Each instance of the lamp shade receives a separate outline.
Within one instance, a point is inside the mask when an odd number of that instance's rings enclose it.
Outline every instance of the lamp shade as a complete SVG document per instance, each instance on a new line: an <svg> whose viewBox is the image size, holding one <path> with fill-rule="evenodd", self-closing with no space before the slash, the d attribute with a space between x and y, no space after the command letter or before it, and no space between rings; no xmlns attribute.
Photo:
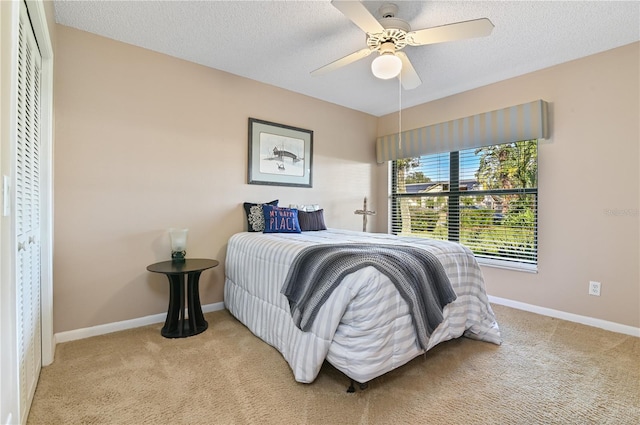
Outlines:
<svg viewBox="0 0 640 425"><path fill-rule="evenodd" d="M183 260L185 256L186 252L186 245L187 239L188 229L171 228L169 231L171 246L171 256L173 260Z"/></svg>
<svg viewBox="0 0 640 425"><path fill-rule="evenodd" d="M385 52L380 55L374 59L371 65L372 72L377 78L384 79L390 79L396 77L401 71L402 67L402 63L401 59L391 52Z"/></svg>

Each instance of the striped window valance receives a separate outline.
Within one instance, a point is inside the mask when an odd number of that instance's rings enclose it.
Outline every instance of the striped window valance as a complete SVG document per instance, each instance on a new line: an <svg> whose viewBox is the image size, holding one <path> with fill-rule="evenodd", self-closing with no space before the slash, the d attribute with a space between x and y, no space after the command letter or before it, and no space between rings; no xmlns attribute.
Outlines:
<svg viewBox="0 0 640 425"><path fill-rule="evenodd" d="M532 102L436 124L420 128L404 131L400 133L401 138L396 134L379 137L376 142L377 163L388 161L405 158L419 157L423 155L448 152L525 140L548 138L547 103L541 99Z"/></svg>

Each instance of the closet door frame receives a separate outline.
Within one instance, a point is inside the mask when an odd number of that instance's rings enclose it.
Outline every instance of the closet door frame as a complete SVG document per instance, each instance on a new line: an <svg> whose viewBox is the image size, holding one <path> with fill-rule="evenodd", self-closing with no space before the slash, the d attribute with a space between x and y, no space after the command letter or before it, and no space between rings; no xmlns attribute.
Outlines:
<svg viewBox="0 0 640 425"><path fill-rule="evenodd" d="M53 117L53 47L49 31L46 14L42 0L27 0L26 2L33 27L35 36L39 46L42 59L41 98L41 162L40 166L41 180L41 261L42 353L42 359L43 367L50 364L54 361L55 345L53 327L53 196Z"/></svg>

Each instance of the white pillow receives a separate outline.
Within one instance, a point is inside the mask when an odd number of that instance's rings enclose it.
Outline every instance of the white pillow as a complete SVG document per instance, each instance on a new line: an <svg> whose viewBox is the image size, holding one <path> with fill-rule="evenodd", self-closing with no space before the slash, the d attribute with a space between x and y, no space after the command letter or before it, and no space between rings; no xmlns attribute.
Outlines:
<svg viewBox="0 0 640 425"><path fill-rule="evenodd" d="M320 210L320 206L317 204L301 205L291 204L290 203L289 208L294 208L300 210L300 211L311 212Z"/></svg>

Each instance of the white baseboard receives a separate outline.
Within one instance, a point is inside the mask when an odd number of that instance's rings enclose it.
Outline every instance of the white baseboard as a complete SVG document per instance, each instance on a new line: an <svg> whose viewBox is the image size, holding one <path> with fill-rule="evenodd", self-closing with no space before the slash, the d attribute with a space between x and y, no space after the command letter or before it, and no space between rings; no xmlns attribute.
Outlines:
<svg viewBox="0 0 640 425"><path fill-rule="evenodd" d="M547 308L524 303L507 299L491 296L489 294L489 302L497 304L543 315L599 328L636 337L640 337L640 328L630 326L603 320L574 314Z"/></svg>
<svg viewBox="0 0 640 425"><path fill-rule="evenodd" d="M640 337L640 328L619 324L617 323L574 314L493 296L489 296L489 301L496 304L560 319L600 328L610 331ZM163 313L154 315L123 321L57 333L54 336L54 344L61 343L139 327L162 322L166 320L166 313ZM202 306L203 313L207 313L224 309L224 302L219 302Z"/></svg>
<svg viewBox="0 0 640 425"><path fill-rule="evenodd" d="M124 330L131 329L152 324L164 322L166 319L166 313L162 313L144 317L85 328L57 333L54 336L54 344L77 340ZM224 302L203 305L202 308L203 313L207 313L224 309Z"/></svg>

